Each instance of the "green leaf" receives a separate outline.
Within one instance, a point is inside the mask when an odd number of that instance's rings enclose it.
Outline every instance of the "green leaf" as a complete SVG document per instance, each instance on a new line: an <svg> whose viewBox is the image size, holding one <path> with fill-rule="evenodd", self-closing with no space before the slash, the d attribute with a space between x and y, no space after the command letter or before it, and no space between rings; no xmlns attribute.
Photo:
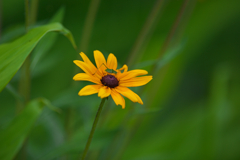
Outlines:
<svg viewBox="0 0 240 160"><path fill-rule="evenodd" d="M136 110L136 113L134 114L151 114L156 113L162 111L162 108L151 108L145 109L147 108L143 108Z"/></svg>
<svg viewBox="0 0 240 160"><path fill-rule="evenodd" d="M5 44L0 45L0 54L1 52L0 59L0 92L4 88L11 79L19 69L25 60L37 44L42 37L47 33L49 32L56 31L60 32L66 36L70 41L74 47L76 49L76 45L72 35L70 31L65 28L59 23L53 23L51 24L50 24L38 27L31 30L25 35L11 43Z"/></svg>
<svg viewBox="0 0 240 160"><path fill-rule="evenodd" d="M6 29L8 30L4 31L3 31L0 41L1 45L3 43L6 43L14 40L24 35L26 31L25 26L26 25L22 24L20 25L14 25Z"/></svg>
<svg viewBox="0 0 240 160"><path fill-rule="evenodd" d="M16 154L21 147L26 137L34 123L39 116L42 111L43 106L45 105L43 101L43 99L37 99L28 103L28 104L20 114L14 118L12 122L5 129L0 132L0 151L1 149L0 155L0 159L3 160L9 160L13 159Z"/></svg>
<svg viewBox="0 0 240 160"><path fill-rule="evenodd" d="M155 64L159 61L157 60L147 60L142 62L141 62L133 66L132 68L142 68L154 65Z"/></svg>
<svg viewBox="0 0 240 160"><path fill-rule="evenodd" d="M33 70L38 63L41 59L51 48L55 42L57 38L58 34L56 33L50 33L46 35L42 38L42 39L38 44L34 50L32 54L31 61L31 69ZM65 10L62 6L52 18L50 21L50 23L58 22L61 23L63 19Z"/></svg>
<svg viewBox="0 0 240 160"><path fill-rule="evenodd" d="M22 24L14 24L3 30L3 32L1 36L0 43L6 43L14 40L24 35L26 32L25 24L24 23ZM51 19L48 23L48 24L50 23L57 22L61 23L62 22L65 11L65 7L61 7L57 12ZM45 20L41 21L39 21L34 24L34 25L28 27L33 28L34 28L41 25L47 24Z"/></svg>
<svg viewBox="0 0 240 160"><path fill-rule="evenodd" d="M160 69L167 64L172 60L179 54L180 54L184 47L185 47L186 41L182 41L184 42L180 43L177 45L169 49L163 56L159 62L157 62L157 67L158 71Z"/></svg>
<svg viewBox="0 0 240 160"><path fill-rule="evenodd" d="M57 12L52 18L49 23L60 22L64 21L63 20L64 15L65 11L65 7L61 7Z"/></svg>
<svg viewBox="0 0 240 160"><path fill-rule="evenodd" d="M144 61L133 66L135 67L132 68L142 68L150 66L157 64L157 70L161 69L164 66L172 61L175 57L179 55L184 48L186 43L185 39L183 42L167 50L166 52L160 60L156 59L154 60L150 60Z"/></svg>

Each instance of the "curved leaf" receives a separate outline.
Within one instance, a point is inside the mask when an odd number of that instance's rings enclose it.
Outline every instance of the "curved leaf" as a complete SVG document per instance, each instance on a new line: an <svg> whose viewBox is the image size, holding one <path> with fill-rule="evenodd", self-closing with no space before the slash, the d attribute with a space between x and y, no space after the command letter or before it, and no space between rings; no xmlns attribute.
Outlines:
<svg viewBox="0 0 240 160"><path fill-rule="evenodd" d="M31 55L31 71L33 71L37 65L41 64L43 63L39 63L43 57L51 48L57 39L58 34L56 33L52 33L45 35L38 44L34 50ZM52 18L49 23L52 23L57 22L62 23L63 18L64 16L65 10L64 6L57 11L57 12ZM35 74L35 72L32 72L32 74Z"/></svg>
<svg viewBox="0 0 240 160"><path fill-rule="evenodd" d="M43 100L42 99L38 99L30 102L28 104L20 114L14 118L12 122L5 129L0 132L0 151L1 149L0 155L0 159L3 160L9 160L13 159L16 154L21 147L28 133L33 125L35 121L39 116L41 112L44 105L45 105Z"/></svg>
<svg viewBox="0 0 240 160"><path fill-rule="evenodd" d="M70 31L69 31L65 28L59 23L53 23L51 24L50 24L38 27L31 30L25 35L11 43L5 44L0 45L0 92L4 88L14 75L19 69L25 60L37 44L42 37L47 33L49 32L56 31L60 32L66 36L70 41L74 47L75 49L76 47L74 40Z"/></svg>

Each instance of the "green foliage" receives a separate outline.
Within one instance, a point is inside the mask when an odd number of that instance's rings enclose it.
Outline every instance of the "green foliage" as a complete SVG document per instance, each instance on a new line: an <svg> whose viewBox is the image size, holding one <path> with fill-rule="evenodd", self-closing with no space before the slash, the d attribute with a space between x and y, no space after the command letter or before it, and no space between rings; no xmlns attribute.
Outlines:
<svg viewBox="0 0 240 160"><path fill-rule="evenodd" d="M76 46L73 39L73 38L70 32L59 23L54 23L50 24L38 27L31 30L25 35L11 43L5 44L0 45L0 50L1 54L0 59L0 74L5 76L0 76L0 92L14 75L18 70L20 68L24 61L34 48L42 37L47 33L49 32L56 31L60 32L66 36L71 42L76 49Z"/></svg>
<svg viewBox="0 0 240 160"><path fill-rule="evenodd" d="M163 1L159 14L155 20L149 16L156 4L156 0L145 1L111 0L100 1L99 5L92 8L88 5L97 4L89 1L74 0L68 1L46 0L39 1L37 22L31 27L35 27L24 35L23 6L23 2L17 0L3 1L2 27L0 43L6 43L0 45L0 159L5 159L1 156L8 156L8 159L24 159L16 153L25 154L27 160L38 159L46 160L57 159L75 160L81 156L93 123L100 100L97 95L78 97L78 91L90 82L73 82L72 77L77 73L82 71L73 64L73 60L81 59L72 46L71 43L75 46L68 28L76 39L76 44L80 46L83 33L89 33L83 41L89 44L87 49L79 48L83 52L94 62L92 51L97 49L106 54L113 53L117 56L119 66L126 63L141 34L145 34L139 49L135 63L128 69L146 69L151 75L152 65L157 67L153 79L146 87L132 88L143 100L144 105L136 104L126 99L126 107L123 111L120 106L116 106L110 97L104 107L86 160L157 160L162 159L185 160L224 160L228 159L235 160L240 159L240 107L240 76L239 72L240 12L240 1L236 0L226 1L227 0ZM18 92L20 75L19 69L30 54L31 62L31 98L48 97L41 101L50 108L43 111L36 106L44 105L37 100L32 100L20 114L16 116L16 99L22 99ZM186 2L188 2L182 16L177 19L182 6ZM67 35L71 42L54 31ZM143 32L144 28L151 28L150 32ZM149 26L149 21L155 21L154 26ZM25 151L19 150L24 144ZM176 20L180 23L174 27ZM11 143L15 138L17 143ZM48 25L41 25L48 21ZM92 26L85 24L92 22ZM36 107L29 107L30 103ZM63 4L64 8L59 9ZM27 137L28 141L23 142Z"/></svg>
<svg viewBox="0 0 240 160"><path fill-rule="evenodd" d="M49 153L39 159L44 160L50 160L56 158L58 158L64 155L69 154L75 153L75 155L73 156L79 157L79 152L82 153L84 149L86 141L86 137L88 137L89 133L87 132L82 133L83 131L84 130L80 129L76 131L77 132L73 135L72 139L63 144L56 148L55 148L49 152ZM115 131L98 131L97 133L96 131L96 136L93 140L91 144L91 149L96 150L100 149L106 146L106 144L110 144L110 142L114 135L114 134L118 133Z"/></svg>
<svg viewBox="0 0 240 160"><path fill-rule="evenodd" d="M32 54L32 56L31 69L34 70L34 69L43 56L49 51L55 42L57 38L58 34L56 33L49 33L42 37L42 38L37 45L34 50ZM53 16L49 23L55 23L57 22L62 23L64 15L65 10L64 8L60 8L57 13ZM34 73L33 71L32 73ZM73 44L74 46L74 43Z"/></svg>
<svg viewBox="0 0 240 160"><path fill-rule="evenodd" d="M40 115L45 104L43 99L35 99L37 100L32 100L19 115L17 115L7 127L0 132L0 151L1 149L0 155L0 159L5 160L9 160L13 159L16 154L19 150L24 142L30 130L33 126L36 120L39 116Z"/></svg>

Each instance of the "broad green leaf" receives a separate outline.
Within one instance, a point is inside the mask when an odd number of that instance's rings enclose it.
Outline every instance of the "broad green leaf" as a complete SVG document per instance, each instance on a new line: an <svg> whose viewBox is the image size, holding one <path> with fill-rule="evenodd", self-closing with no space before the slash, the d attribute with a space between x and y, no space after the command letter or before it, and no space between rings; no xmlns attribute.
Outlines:
<svg viewBox="0 0 240 160"><path fill-rule="evenodd" d="M0 39L0 44L2 43L6 43L14 40L24 35L26 32L25 24L16 24L12 25L5 30L4 29ZM60 23L62 22L65 10L64 6L63 8L62 6L57 12L50 20L48 23L58 22ZM28 27L31 29L36 27L42 25L46 24L46 22L44 19L43 21L39 21L34 24L34 25Z"/></svg>
<svg viewBox="0 0 240 160"><path fill-rule="evenodd" d="M70 31L69 31L65 28L59 23L53 23L51 24L50 24L38 27L31 30L25 35L11 43L4 44L0 45L0 92L4 88L14 75L19 69L25 60L40 40L46 33L54 31L60 32L66 36L70 41L74 47L75 49L76 47L74 40Z"/></svg>
<svg viewBox="0 0 240 160"><path fill-rule="evenodd" d="M31 69L33 70L41 59L51 48L55 42L57 38L58 34L56 33L50 33L46 35L45 35L42 39L38 44L34 50L32 54L31 61ZM62 6L52 18L49 23L59 22L60 23L62 22L65 10Z"/></svg>
<svg viewBox="0 0 240 160"><path fill-rule="evenodd" d="M49 23L60 22L64 21L63 20L63 19L65 12L65 7L61 7L51 19Z"/></svg>
<svg viewBox="0 0 240 160"><path fill-rule="evenodd" d="M16 154L21 147L28 133L36 120L39 116L42 111L43 106L45 105L43 99L37 99L28 103L28 104L21 113L17 116L13 120L9 125L9 126L4 129L0 132L0 151L1 149L0 155L0 159L3 160L9 160L13 159Z"/></svg>
<svg viewBox="0 0 240 160"><path fill-rule="evenodd" d="M25 26L26 25L22 24L20 25L14 25L8 28L6 32L5 30L2 34L4 35L2 35L0 40L0 44L6 43L14 40L20 37L25 34L26 31Z"/></svg>

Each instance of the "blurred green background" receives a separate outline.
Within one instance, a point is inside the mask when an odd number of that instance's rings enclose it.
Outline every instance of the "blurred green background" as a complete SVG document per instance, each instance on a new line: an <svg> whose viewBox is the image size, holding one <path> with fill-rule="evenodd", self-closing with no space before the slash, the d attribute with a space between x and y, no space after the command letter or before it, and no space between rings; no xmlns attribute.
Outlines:
<svg viewBox="0 0 240 160"><path fill-rule="evenodd" d="M154 79L145 87L131 88L143 98L144 105L135 104L126 98L126 109L116 106L110 97L106 103L93 139L87 159L96 160L218 160L240 160L240 36L240 0L232 0L120 0L38 0L37 19L35 26L46 24L61 8L62 24L72 32L78 47L77 52L63 35L52 33L48 33L52 38L44 38L40 41L41 47L35 49L31 55L32 63L35 57L38 61L31 70L31 99L43 97L49 100L54 106L62 110L59 114L46 106L31 128L26 140L14 159L39 159L43 160L60 159L77 159L84 149L100 100L96 95L84 97L79 97L77 93L87 82L73 82L72 77L81 70L73 64L73 60L81 59L78 53L83 50L93 62L93 50L101 50L106 57L110 52L116 55L119 65L128 64L130 69L147 69ZM24 12L24 1L16 0L1 0L1 32L0 43L10 42L24 34L25 17ZM16 108L17 103L15 97L6 87L0 94L0 131L5 129L17 115ZM18 86L20 73L18 71L10 82L10 86L18 90ZM25 117L26 122L29 117Z"/></svg>

